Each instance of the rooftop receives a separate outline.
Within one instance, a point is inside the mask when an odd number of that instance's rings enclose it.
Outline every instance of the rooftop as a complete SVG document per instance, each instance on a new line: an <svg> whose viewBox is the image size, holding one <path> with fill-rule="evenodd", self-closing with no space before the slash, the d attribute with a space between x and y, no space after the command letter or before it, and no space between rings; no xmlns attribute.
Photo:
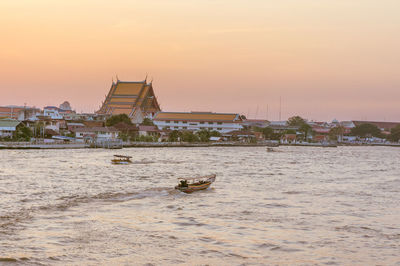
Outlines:
<svg viewBox="0 0 400 266"><path fill-rule="evenodd" d="M238 122L242 120L238 114L228 113L222 113L200 112L161 112L157 114L153 120L174 120L197 121L203 121L226 122Z"/></svg>

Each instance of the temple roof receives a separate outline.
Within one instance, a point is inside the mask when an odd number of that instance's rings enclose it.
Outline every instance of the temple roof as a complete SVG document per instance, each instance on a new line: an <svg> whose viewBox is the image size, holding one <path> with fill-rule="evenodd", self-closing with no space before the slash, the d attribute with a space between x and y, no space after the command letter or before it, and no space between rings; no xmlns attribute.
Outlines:
<svg viewBox="0 0 400 266"><path fill-rule="evenodd" d="M160 111L160 107L159 106L152 87L152 83L147 83L147 80L136 82L129 82L121 81L117 80L117 83L113 83L105 100L103 104L98 113L115 115L118 114L127 114L128 116L132 116L136 109L140 109L145 112L152 112L154 113Z"/></svg>

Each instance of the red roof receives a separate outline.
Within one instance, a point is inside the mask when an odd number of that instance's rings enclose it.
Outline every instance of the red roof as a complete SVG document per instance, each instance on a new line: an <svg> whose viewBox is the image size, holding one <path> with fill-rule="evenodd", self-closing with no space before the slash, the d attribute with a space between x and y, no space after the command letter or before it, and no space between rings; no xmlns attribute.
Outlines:
<svg viewBox="0 0 400 266"><path fill-rule="evenodd" d="M157 127L153 126L139 125L139 131L152 132L158 132L158 131Z"/></svg>

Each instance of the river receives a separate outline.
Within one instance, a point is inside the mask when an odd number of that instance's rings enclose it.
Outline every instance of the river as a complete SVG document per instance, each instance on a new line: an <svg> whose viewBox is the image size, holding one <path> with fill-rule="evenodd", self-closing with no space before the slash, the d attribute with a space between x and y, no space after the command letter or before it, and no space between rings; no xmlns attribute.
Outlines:
<svg viewBox="0 0 400 266"><path fill-rule="evenodd" d="M0 263L52 265L251 265L279 264L292 265L328 264L333 265L399 265L400 259L400 149L391 147L349 147L327 148L305 147L279 147L268 153L265 147L206 147L202 148L131 148L120 150L90 149L68 150L0 150ZM178 177L199 175L217 173L217 180L209 189L191 194L186 194L174 190ZM129 165L112 165L110 161L115 153L133 156L134 163Z"/></svg>

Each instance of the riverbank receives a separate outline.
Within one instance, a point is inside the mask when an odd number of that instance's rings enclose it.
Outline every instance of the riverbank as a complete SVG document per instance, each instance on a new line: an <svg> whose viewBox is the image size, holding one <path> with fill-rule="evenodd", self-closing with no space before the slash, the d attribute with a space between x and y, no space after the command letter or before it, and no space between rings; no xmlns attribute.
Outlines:
<svg viewBox="0 0 400 266"><path fill-rule="evenodd" d="M119 147L109 147L112 148L151 148L158 147L162 148L175 147L264 147L291 146L314 147L326 147L349 146L377 146L396 147L400 147L400 144L369 143L342 143L334 144L312 143L283 143L279 144L274 142L252 143L234 142L224 142L202 143L194 143L172 142L133 142L131 143L124 143ZM83 143L60 143L34 144L26 142L15 142L11 143L0 143L0 149L75 149L98 148L104 148L101 146L95 146Z"/></svg>

